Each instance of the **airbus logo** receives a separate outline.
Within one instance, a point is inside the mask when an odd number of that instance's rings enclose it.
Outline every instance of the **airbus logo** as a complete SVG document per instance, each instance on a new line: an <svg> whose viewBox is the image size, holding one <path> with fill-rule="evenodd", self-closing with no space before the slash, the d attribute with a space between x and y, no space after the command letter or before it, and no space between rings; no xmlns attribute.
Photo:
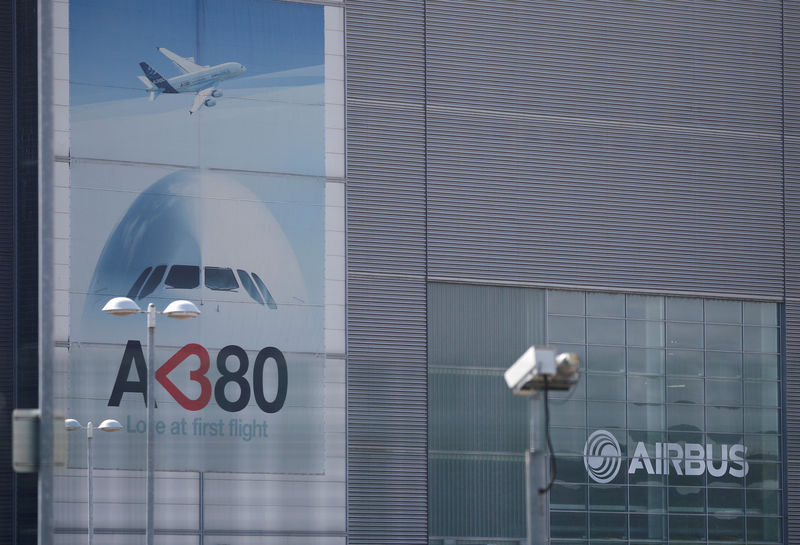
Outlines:
<svg viewBox="0 0 800 545"><path fill-rule="evenodd" d="M634 474L641 469L652 475L700 475L707 473L714 477L721 477L727 474L741 479L749 473L749 464L744 460L748 448L741 444L721 444L718 451L713 444L685 443L656 443L649 451L644 442L638 442L628 467L628 474ZM622 462L622 454L619 444L614 435L605 430L596 430L588 438L584 448L584 465L591 479L600 484L611 482L618 475Z"/></svg>

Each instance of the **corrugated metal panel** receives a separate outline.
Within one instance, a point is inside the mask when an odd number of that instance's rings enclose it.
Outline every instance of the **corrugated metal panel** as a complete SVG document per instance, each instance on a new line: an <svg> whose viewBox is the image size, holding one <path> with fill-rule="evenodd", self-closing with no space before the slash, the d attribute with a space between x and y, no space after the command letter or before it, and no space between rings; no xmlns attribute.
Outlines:
<svg viewBox="0 0 800 545"><path fill-rule="evenodd" d="M782 297L781 144L781 2L701 1L676 6L674 2L580 1L572 2L454 1L428 5L428 135L429 273L432 278L566 285L767 297Z"/></svg>
<svg viewBox="0 0 800 545"><path fill-rule="evenodd" d="M786 534L785 543L800 543L800 443L797 439L800 435L800 0L784 1L784 69L785 169L785 239L786 257L785 278L787 299L786 304L786 369L785 373L786 441Z"/></svg>
<svg viewBox="0 0 800 545"><path fill-rule="evenodd" d="M348 540L354 544L427 543L427 370L426 347L424 66L424 5L423 1L349 1L345 10L347 171L347 213L348 489Z"/></svg>

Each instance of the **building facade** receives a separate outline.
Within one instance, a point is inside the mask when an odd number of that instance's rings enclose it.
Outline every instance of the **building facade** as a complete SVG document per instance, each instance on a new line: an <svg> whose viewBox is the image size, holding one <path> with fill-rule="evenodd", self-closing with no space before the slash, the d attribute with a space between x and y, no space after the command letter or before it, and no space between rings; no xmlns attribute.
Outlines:
<svg viewBox="0 0 800 545"><path fill-rule="evenodd" d="M122 440L97 449L97 534L121 544L140 541L145 526L143 438L136 426L145 414L137 332L144 324L107 323L98 310L111 295L162 305L177 297L201 301L202 315L189 326L159 323L158 359L175 364L157 375L163 437L156 453L156 541L208 544L293 543L427 543L437 545L518 544L526 540L524 452L530 445L527 401L506 389L501 373L530 345L548 345L580 355L581 379L574 391L550 396L550 429L556 466L548 519L553 543L794 543L799 536L796 468L798 303L798 61L800 6L796 1L477 1L189 1L158 6L73 1L7 6L13 24L9 150L8 278L10 376L3 380L13 407L34 406L100 420L108 413L127 427ZM41 470L38 531L57 544L86 539L84 445L70 435L67 467ZM37 16L39 26L38 223L32 225L29 84L31 54L21 50ZM18 501L30 480L6 471L11 542L30 543L32 506ZM230 62L247 69L227 82L176 93L181 77ZM31 343L39 341L39 401L30 397ZM31 316L30 266L39 258L39 317ZM182 360L199 362L202 378L182 372Z"/></svg>

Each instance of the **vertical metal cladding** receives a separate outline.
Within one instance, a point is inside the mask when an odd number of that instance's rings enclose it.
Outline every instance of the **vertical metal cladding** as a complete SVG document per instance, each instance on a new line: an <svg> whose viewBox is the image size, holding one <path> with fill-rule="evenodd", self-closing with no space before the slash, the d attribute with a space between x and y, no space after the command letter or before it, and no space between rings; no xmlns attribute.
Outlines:
<svg viewBox="0 0 800 545"><path fill-rule="evenodd" d="M348 1L345 13L346 43L347 218L348 484L348 537L351 544L427 543L427 366L426 349L424 63L424 2Z"/></svg>
<svg viewBox="0 0 800 545"><path fill-rule="evenodd" d="M780 2L702 1L677 6L668 0L634 3L623 1L529 2L484 0L429 3L427 11L429 274L434 278L534 283L774 297L782 295Z"/></svg>

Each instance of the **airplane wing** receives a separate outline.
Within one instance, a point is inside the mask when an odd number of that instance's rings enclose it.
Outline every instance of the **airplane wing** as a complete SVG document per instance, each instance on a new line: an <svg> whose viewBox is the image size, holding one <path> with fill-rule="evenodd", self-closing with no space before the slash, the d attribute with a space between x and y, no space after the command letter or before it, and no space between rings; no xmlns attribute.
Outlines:
<svg viewBox="0 0 800 545"><path fill-rule="evenodd" d="M184 58L169 50L167 48L159 47L158 49L162 54L168 58L184 73L197 71L209 67L196 64L192 57Z"/></svg>
<svg viewBox="0 0 800 545"><path fill-rule="evenodd" d="M190 115L198 111L203 105L205 101L211 94L215 89L213 86L208 88L204 89L196 94L192 107L189 111Z"/></svg>

